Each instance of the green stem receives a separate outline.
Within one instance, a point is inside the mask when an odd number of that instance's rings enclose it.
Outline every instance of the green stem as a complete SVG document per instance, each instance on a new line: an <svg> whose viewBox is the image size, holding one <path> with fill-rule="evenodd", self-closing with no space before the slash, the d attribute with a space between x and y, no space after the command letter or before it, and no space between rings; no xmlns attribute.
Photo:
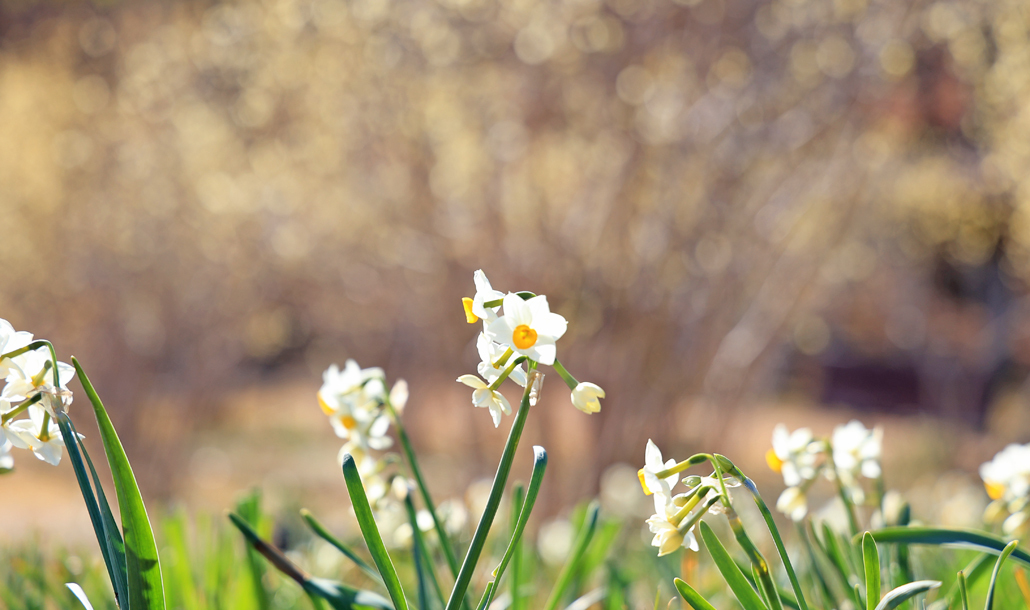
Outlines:
<svg viewBox="0 0 1030 610"><path fill-rule="evenodd" d="M565 368L556 358L553 364L554 369L565 382L570 389L573 390L577 387L579 383Z"/></svg>
<svg viewBox="0 0 1030 610"><path fill-rule="evenodd" d="M834 474L834 479L837 487L838 493L846 509L847 514L852 537L857 536L859 532L859 528L854 505L851 501L845 489L839 472L833 459L833 453L832 446L827 445L827 454L829 462Z"/></svg>
<svg viewBox="0 0 1030 610"><path fill-rule="evenodd" d="M728 459L723 456L717 454L708 457L714 469L722 490L723 503L727 510L727 518L736 539L751 561L752 567L759 579L771 606L771 610L783 610L779 594L771 575L768 564L760 552L751 540L731 503L730 496L726 490L723 472L720 462L724 460L731 469L737 469Z"/></svg>
<svg viewBox="0 0 1030 610"><path fill-rule="evenodd" d="M385 401L385 406L393 421L397 431L397 435L408 463L409 468L418 488L424 504L434 523L434 527L438 535L443 552L452 574L456 578L458 574L458 566L456 556L445 528L437 514L435 506L425 482L414 451L407 433L396 410L388 398Z"/></svg>
<svg viewBox="0 0 1030 610"><path fill-rule="evenodd" d="M526 356L521 356L514 360L489 387L489 390L496 391L500 386L522 362L528 359Z"/></svg>
<svg viewBox="0 0 1030 610"><path fill-rule="evenodd" d="M749 490L765 521L774 541L778 553L783 563L799 606L801 610L809 610L808 606L803 594L801 586L788 555L772 514L770 510L762 498L754 482L750 479L738 468L734 466L730 473L740 479L743 485Z"/></svg>
<svg viewBox="0 0 1030 610"><path fill-rule="evenodd" d="M36 340L23 347L4 354L0 354L0 361L7 358L13 358L41 347L47 347L50 352L53 365L53 378L55 387L60 387L60 382L59 373L56 365L57 361L56 352L54 347L50 341L46 340Z"/></svg>
<svg viewBox="0 0 1030 610"><path fill-rule="evenodd" d="M431 579L442 603L442 594L436 580L435 574L432 573L432 566L417 521L417 514L411 496L412 491L409 487L405 495L404 503L412 530L412 553L417 582L419 610L429 610L429 584Z"/></svg>
<svg viewBox="0 0 1030 610"><path fill-rule="evenodd" d="M0 425L5 425L15 417L26 410L30 406L39 402L42 398L42 394L38 393L31 398L19 404L16 408L0 417Z"/></svg>
<svg viewBox="0 0 1030 610"><path fill-rule="evenodd" d="M466 592L496 513L509 475L516 450L529 414L530 406L530 393L536 381L535 375L542 375L533 369L531 365L524 394L504 448L487 503L478 525L446 606L446 610L455 610L465 600Z"/></svg>

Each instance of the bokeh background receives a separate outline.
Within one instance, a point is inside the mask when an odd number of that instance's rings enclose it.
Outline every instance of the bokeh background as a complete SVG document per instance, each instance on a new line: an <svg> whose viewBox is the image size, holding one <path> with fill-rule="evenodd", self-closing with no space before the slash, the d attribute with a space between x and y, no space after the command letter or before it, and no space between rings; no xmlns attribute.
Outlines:
<svg viewBox="0 0 1030 610"><path fill-rule="evenodd" d="M480 267L499 289L541 292L571 322L559 355L575 375L608 390L601 414L576 413L554 374L523 442L547 445L553 456L542 510L552 513L599 492L617 500L637 464L650 437L673 455L719 449L756 473L774 498L781 484L761 463L776 421L826 432L853 417L886 426L888 483L949 499L976 487L975 468L1008 442L1030 440L1026 382L1030 351L1030 2L1023 0L290 0L73 2L6 0L0 14L0 317L54 341L62 358L77 355L107 402L151 502L220 511L243 489L260 485L278 507L305 504L346 515L333 435L315 404L322 369L350 358L410 381L412 396L405 418L441 499L492 473L504 436L454 379L476 365L475 328L466 325L460 305ZM22 454L18 472L0 481L0 515L28 525L0 536L23 536L36 524L88 532L69 468L48 469Z"/></svg>

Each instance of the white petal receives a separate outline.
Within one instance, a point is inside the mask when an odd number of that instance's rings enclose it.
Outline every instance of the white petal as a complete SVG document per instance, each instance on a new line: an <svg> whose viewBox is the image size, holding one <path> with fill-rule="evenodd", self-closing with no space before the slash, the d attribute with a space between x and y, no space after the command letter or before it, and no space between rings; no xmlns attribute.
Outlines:
<svg viewBox="0 0 1030 610"><path fill-rule="evenodd" d="M556 347L553 342L549 342L543 338L539 338L536 344L527 350L520 350L533 360L541 364L548 365L553 365L556 358Z"/></svg>
<svg viewBox="0 0 1030 610"><path fill-rule="evenodd" d="M565 318L558 314L548 312L544 315L534 316L533 327L539 334L547 336L554 340L561 338L565 333L567 329L567 322Z"/></svg>
<svg viewBox="0 0 1030 610"><path fill-rule="evenodd" d="M503 318L508 318L509 328L513 329L518 326L524 324L531 326L532 318L532 313L526 303L521 297L514 293L509 293L504 296L503 302L504 314Z"/></svg>
<svg viewBox="0 0 1030 610"><path fill-rule="evenodd" d="M466 374L458 378L457 381L475 389L482 389L488 387L479 377L470 374Z"/></svg>

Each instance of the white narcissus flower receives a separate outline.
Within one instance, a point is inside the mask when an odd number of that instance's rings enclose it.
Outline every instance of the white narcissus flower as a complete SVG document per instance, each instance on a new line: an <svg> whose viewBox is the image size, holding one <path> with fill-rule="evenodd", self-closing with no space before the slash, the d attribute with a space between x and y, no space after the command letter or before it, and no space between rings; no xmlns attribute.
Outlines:
<svg viewBox="0 0 1030 610"><path fill-rule="evenodd" d="M999 500L1007 502L1030 495L1030 444L1024 445L1010 444L994 456L991 461L981 465L979 472L988 494L992 500Z"/></svg>
<svg viewBox="0 0 1030 610"><path fill-rule="evenodd" d="M389 399L392 406L393 406L397 413L402 413L405 407L409 397L409 391L407 382L400 378L391 389L389 395Z"/></svg>
<svg viewBox="0 0 1030 610"><path fill-rule="evenodd" d="M52 384L54 372L46 367L47 363L51 362L49 353L42 350L34 350L5 360L7 371L6 384L0 396L11 402L29 398L41 392L45 394L41 402L42 406L52 413L52 409L57 401L67 407L71 402L71 394L66 385L75 377L75 368L63 362L57 362L59 386L55 388Z"/></svg>
<svg viewBox="0 0 1030 610"><path fill-rule="evenodd" d="M772 443L773 447L766 454L766 460L771 469L782 474L786 485L795 486L802 482L815 478L819 459L822 457L821 443L815 442L811 430L807 428L800 428L792 433L782 424L778 424L773 431Z"/></svg>
<svg viewBox="0 0 1030 610"><path fill-rule="evenodd" d="M44 408L33 405L28 408L29 419L21 419L8 424L8 437L11 443L16 447L24 449L31 449L38 459L53 465L58 465L62 459L65 443L58 426L54 419L50 418L47 426L46 435L43 434L43 426L48 414Z"/></svg>
<svg viewBox="0 0 1030 610"><path fill-rule="evenodd" d="M655 493L656 513L646 521L649 527L650 532L654 534L651 544L659 549L658 555L659 557L669 554L681 547L695 551L699 549L693 530L693 525L685 532L680 532L679 523L673 522L680 509L669 496ZM682 520L687 520L690 516L685 516Z"/></svg>
<svg viewBox="0 0 1030 610"><path fill-rule="evenodd" d="M601 409L599 399L605 397L605 391L594 383L586 382L581 382L572 390L571 397L573 405L578 409L586 413L598 413Z"/></svg>
<svg viewBox="0 0 1030 610"><path fill-rule="evenodd" d="M509 347L532 360L545 365L553 365L556 357L556 341L566 332L567 322L564 317L550 312L545 294L525 300L513 293L509 293L503 297L504 315L489 324L486 331L488 338L495 342Z"/></svg>
<svg viewBox="0 0 1030 610"><path fill-rule="evenodd" d="M389 416L380 408L386 398L383 369L376 367L363 369L353 360L348 360L342 371L334 364L323 374L323 384L318 393L319 405L328 417L337 436L373 449L384 449L392 445L392 439L386 435L390 424ZM396 399L402 410L407 398L407 384L398 383L391 392L391 396Z"/></svg>
<svg viewBox="0 0 1030 610"><path fill-rule="evenodd" d="M659 478L656 474L677 464L676 460L671 459L664 463L660 449L649 438L645 451L645 466L637 472L642 487L646 495L657 494L668 497L672 495L671 489L679 482L679 474L672 474L664 478ZM656 507L658 501L656 498Z"/></svg>
<svg viewBox="0 0 1030 610"><path fill-rule="evenodd" d="M485 303L503 299L504 293L493 289L491 284L482 270L477 270L474 274L474 281L477 291L475 297L462 299L468 323L474 323L482 319L485 326L497 319L497 310L499 306L486 307Z"/></svg>
<svg viewBox="0 0 1030 610"><path fill-rule="evenodd" d="M11 352L26 346L33 340L33 334L22 331L15 331L12 325L6 320L0 318L0 355ZM10 373L9 368L12 360L8 358L0 359L0 377L6 377Z"/></svg>
<svg viewBox="0 0 1030 610"><path fill-rule="evenodd" d="M495 427L499 426L503 414L511 414L511 408L509 402L500 392L490 389L489 385L475 375L467 374L458 378L457 381L466 385L474 389L472 400L474 406L488 408L492 417Z"/></svg>
<svg viewBox="0 0 1030 610"><path fill-rule="evenodd" d="M1030 444L1024 445L1010 444L1001 451L989 462L983 464L980 468L980 474L988 494L993 501L987 508L985 519L992 521L996 520L1007 514L1002 524L1002 530L1006 535L1015 536L1030 525Z"/></svg>
<svg viewBox="0 0 1030 610"><path fill-rule="evenodd" d="M776 506L777 510L787 515L795 522L801 521L807 513L807 497L804 491L799 487L789 487L782 492L777 501Z"/></svg>
<svg viewBox="0 0 1030 610"><path fill-rule="evenodd" d="M362 406L366 403L381 398L385 390L381 380L386 376L382 369L377 367L362 369L354 359L348 359L342 371L336 364L331 365L323 374L323 384L318 393L319 405L326 414L330 415L342 409L351 409Z"/></svg>
<svg viewBox="0 0 1030 610"><path fill-rule="evenodd" d="M0 475L11 471L14 467L14 461L12 453L11 455L12 444L0 430Z"/></svg>
<svg viewBox="0 0 1030 610"><path fill-rule="evenodd" d="M839 473L855 475L859 473L868 478L876 478L881 475L880 458L881 458L883 429L880 427L870 430L857 420L853 420L847 424L836 427L831 440L834 464Z"/></svg>
<svg viewBox="0 0 1030 610"><path fill-rule="evenodd" d="M498 379L509 364L495 368L494 363L508 351L506 347L493 342L484 333L480 333L477 342L477 348L481 361L476 369L482 377L491 384ZM527 375L521 363L511 371L509 378L524 388L527 381Z"/></svg>

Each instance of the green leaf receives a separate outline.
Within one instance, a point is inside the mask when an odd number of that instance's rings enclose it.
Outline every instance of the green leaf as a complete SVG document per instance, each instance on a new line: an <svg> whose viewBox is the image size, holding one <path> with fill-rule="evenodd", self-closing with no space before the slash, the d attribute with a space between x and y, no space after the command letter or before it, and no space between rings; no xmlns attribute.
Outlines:
<svg viewBox="0 0 1030 610"><path fill-rule="evenodd" d="M733 559L751 586L760 592L763 602L768 603L767 598L763 591L759 589L759 579L756 578L754 565L749 566L747 562L735 557ZM800 606L789 591L788 591L777 586L777 592L783 604L797 610L799 610Z"/></svg>
<svg viewBox="0 0 1030 610"><path fill-rule="evenodd" d="M924 527L888 527L872 533L874 540L881 543L921 544L961 548L968 548L995 555L1002 554L1008 542L998 537L978 531ZM1030 553L1016 546L1011 552L1012 558L1030 567Z"/></svg>
<svg viewBox="0 0 1030 610"><path fill-rule="evenodd" d="M124 547L127 572L128 598L127 610L165 610L165 600L159 556L153 532L137 483L121 442L101 401L77 360L73 357L72 362L81 383L92 405L114 481L124 534Z"/></svg>
<svg viewBox="0 0 1030 610"><path fill-rule="evenodd" d="M56 419L69 454L69 459L72 465L94 529L118 604L125 604L128 596L126 568L122 538L112 514L92 463L88 461L93 477L93 484L103 501L103 510L86 471L88 457L72 422L65 411L60 410L56 412Z"/></svg>
<svg viewBox="0 0 1030 610"><path fill-rule="evenodd" d="M758 594L751 586L743 573L726 550L708 524L702 520L698 525L703 540L720 572L737 599L745 610L765 610L765 606Z"/></svg>
<svg viewBox="0 0 1030 610"><path fill-rule="evenodd" d="M716 610L714 607L686 582L679 578L675 578L674 581L675 586L683 599L695 610Z"/></svg>
<svg viewBox="0 0 1030 610"><path fill-rule="evenodd" d="M311 512L306 509L301 509L300 514L305 522L313 532L338 550L356 564L365 574L378 583L383 584L382 578L375 568L365 561L359 556L347 545L336 538L315 518Z"/></svg>
<svg viewBox="0 0 1030 610"><path fill-rule="evenodd" d="M281 572L296 582L308 593L325 600L336 610L394 610L394 606L388 600L373 592L355 589L338 582L325 579L311 577L294 564L280 551L259 537L245 520L232 512L227 515L231 521L240 531L251 546Z"/></svg>
<svg viewBox="0 0 1030 610"><path fill-rule="evenodd" d="M866 588L866 605L869 610L875 610L880 598L881 578L879 556L876 544L869 532L865 532L862 542L864 561Z"/></svg>
<svg viewBox="0 0 1030 610"><path fill-rule="evenodd" d="M962 570L957 573L957 581L961 598L962 610L969 610L968 602L968 598L965 575Z"/></svg>
<svg viewBox="0 0 1030 610"><path fill-rule="evenodd" d="M493 578L484 594L479 607L484 608L488 607L495 593L506 568L515 556L521 542L521 538L535 504L542 483L548 460L546 451L540 446L534 446L534 464L529 487L524 499L520 503L520 507L511 538L501 561L492 574ZM518 586L518 579L514 579L512 586L513 592Z"/></svg>
<svg viewBox="0 0 1030 610"><path fill-rule="evenodd" d="M168 605L174 608L179 606L184 610L200 610L200 603L197 588L193 578L192 569L193 564L186 541L186 517L184 512L180 511L173 516L167 517L162 521L163 538L166 544L164 548L166 564L163 574L166 579L166 592L168 596ZM173 561L167 562L170 553Z"/></svg>
<svg viewBox="0 0 1030 610"><path fill-rule="evenodd" d="M353 458L350 454L345 454L342 465L343 472L347 487L361 532L371 555L397 610L407 610L407 603L393 563L385 546L372 514L371 508L368 502L360 476Z"/></svg>
<svg viewBox="0 0 1030 610"><path fill-rule="evenodd" d="M941 581L924 580L906 584L896 588L887 593L875 608L875 610L892 610L912 597L936 588L941 585Z"/></svg>
<svg viewBox="0 0 1030 610"><path fill-rule="evenodd" d="M596 499L588 506L586 516L574 543L573 548L560 573L548 599L544 606L545 610L553 610L557 607L572 581L572 579L580 565L586 550L596 530L600 507Z"/></svg>
<svg viewBox="0 0 1030 610"><path fill-rule="evenodd" d="M255 601L259 610L269 610L271 603L270 597L265 585L265 573L264 566L258 559L254 550L248 546L246 554L247 558L246 566ZM261 521L261 512L260 493L255 490L239 500L236 504L237 513L254 528L259 528Z"/></svg>
<svg viewBox="0 0 1030 610"><path fill-rule="evenodd" d="M1004 547L994 567L992 574L986 599L985 610L992 610L994 603L994 599L997 581L1001 568L1004 563L1008 558L1016 549L1018 545L1018 540L1013 540Z"/></svg>
<svg viewBox="0 0 1030 610"><path fill-rule="evenodd" d="M355 589L338 582L319 578L310 578L303 584L305 591L326 600L334 608L338 610L395 610L388 600L377 594L366 590Z"/></svg>
<svg viewBox="0 0 1030 610"><path fill-rule="evenodd" d="M432 565L432 556L427 547L418 524L417 514L412 497L415 489L410 489L405 497L404 502L410 525L412 529L412 553L417 580L418 592L418 606L420 610L430 610L429 586L432 585L437 596L436 598L441 608L445 602Z"/></svg>

